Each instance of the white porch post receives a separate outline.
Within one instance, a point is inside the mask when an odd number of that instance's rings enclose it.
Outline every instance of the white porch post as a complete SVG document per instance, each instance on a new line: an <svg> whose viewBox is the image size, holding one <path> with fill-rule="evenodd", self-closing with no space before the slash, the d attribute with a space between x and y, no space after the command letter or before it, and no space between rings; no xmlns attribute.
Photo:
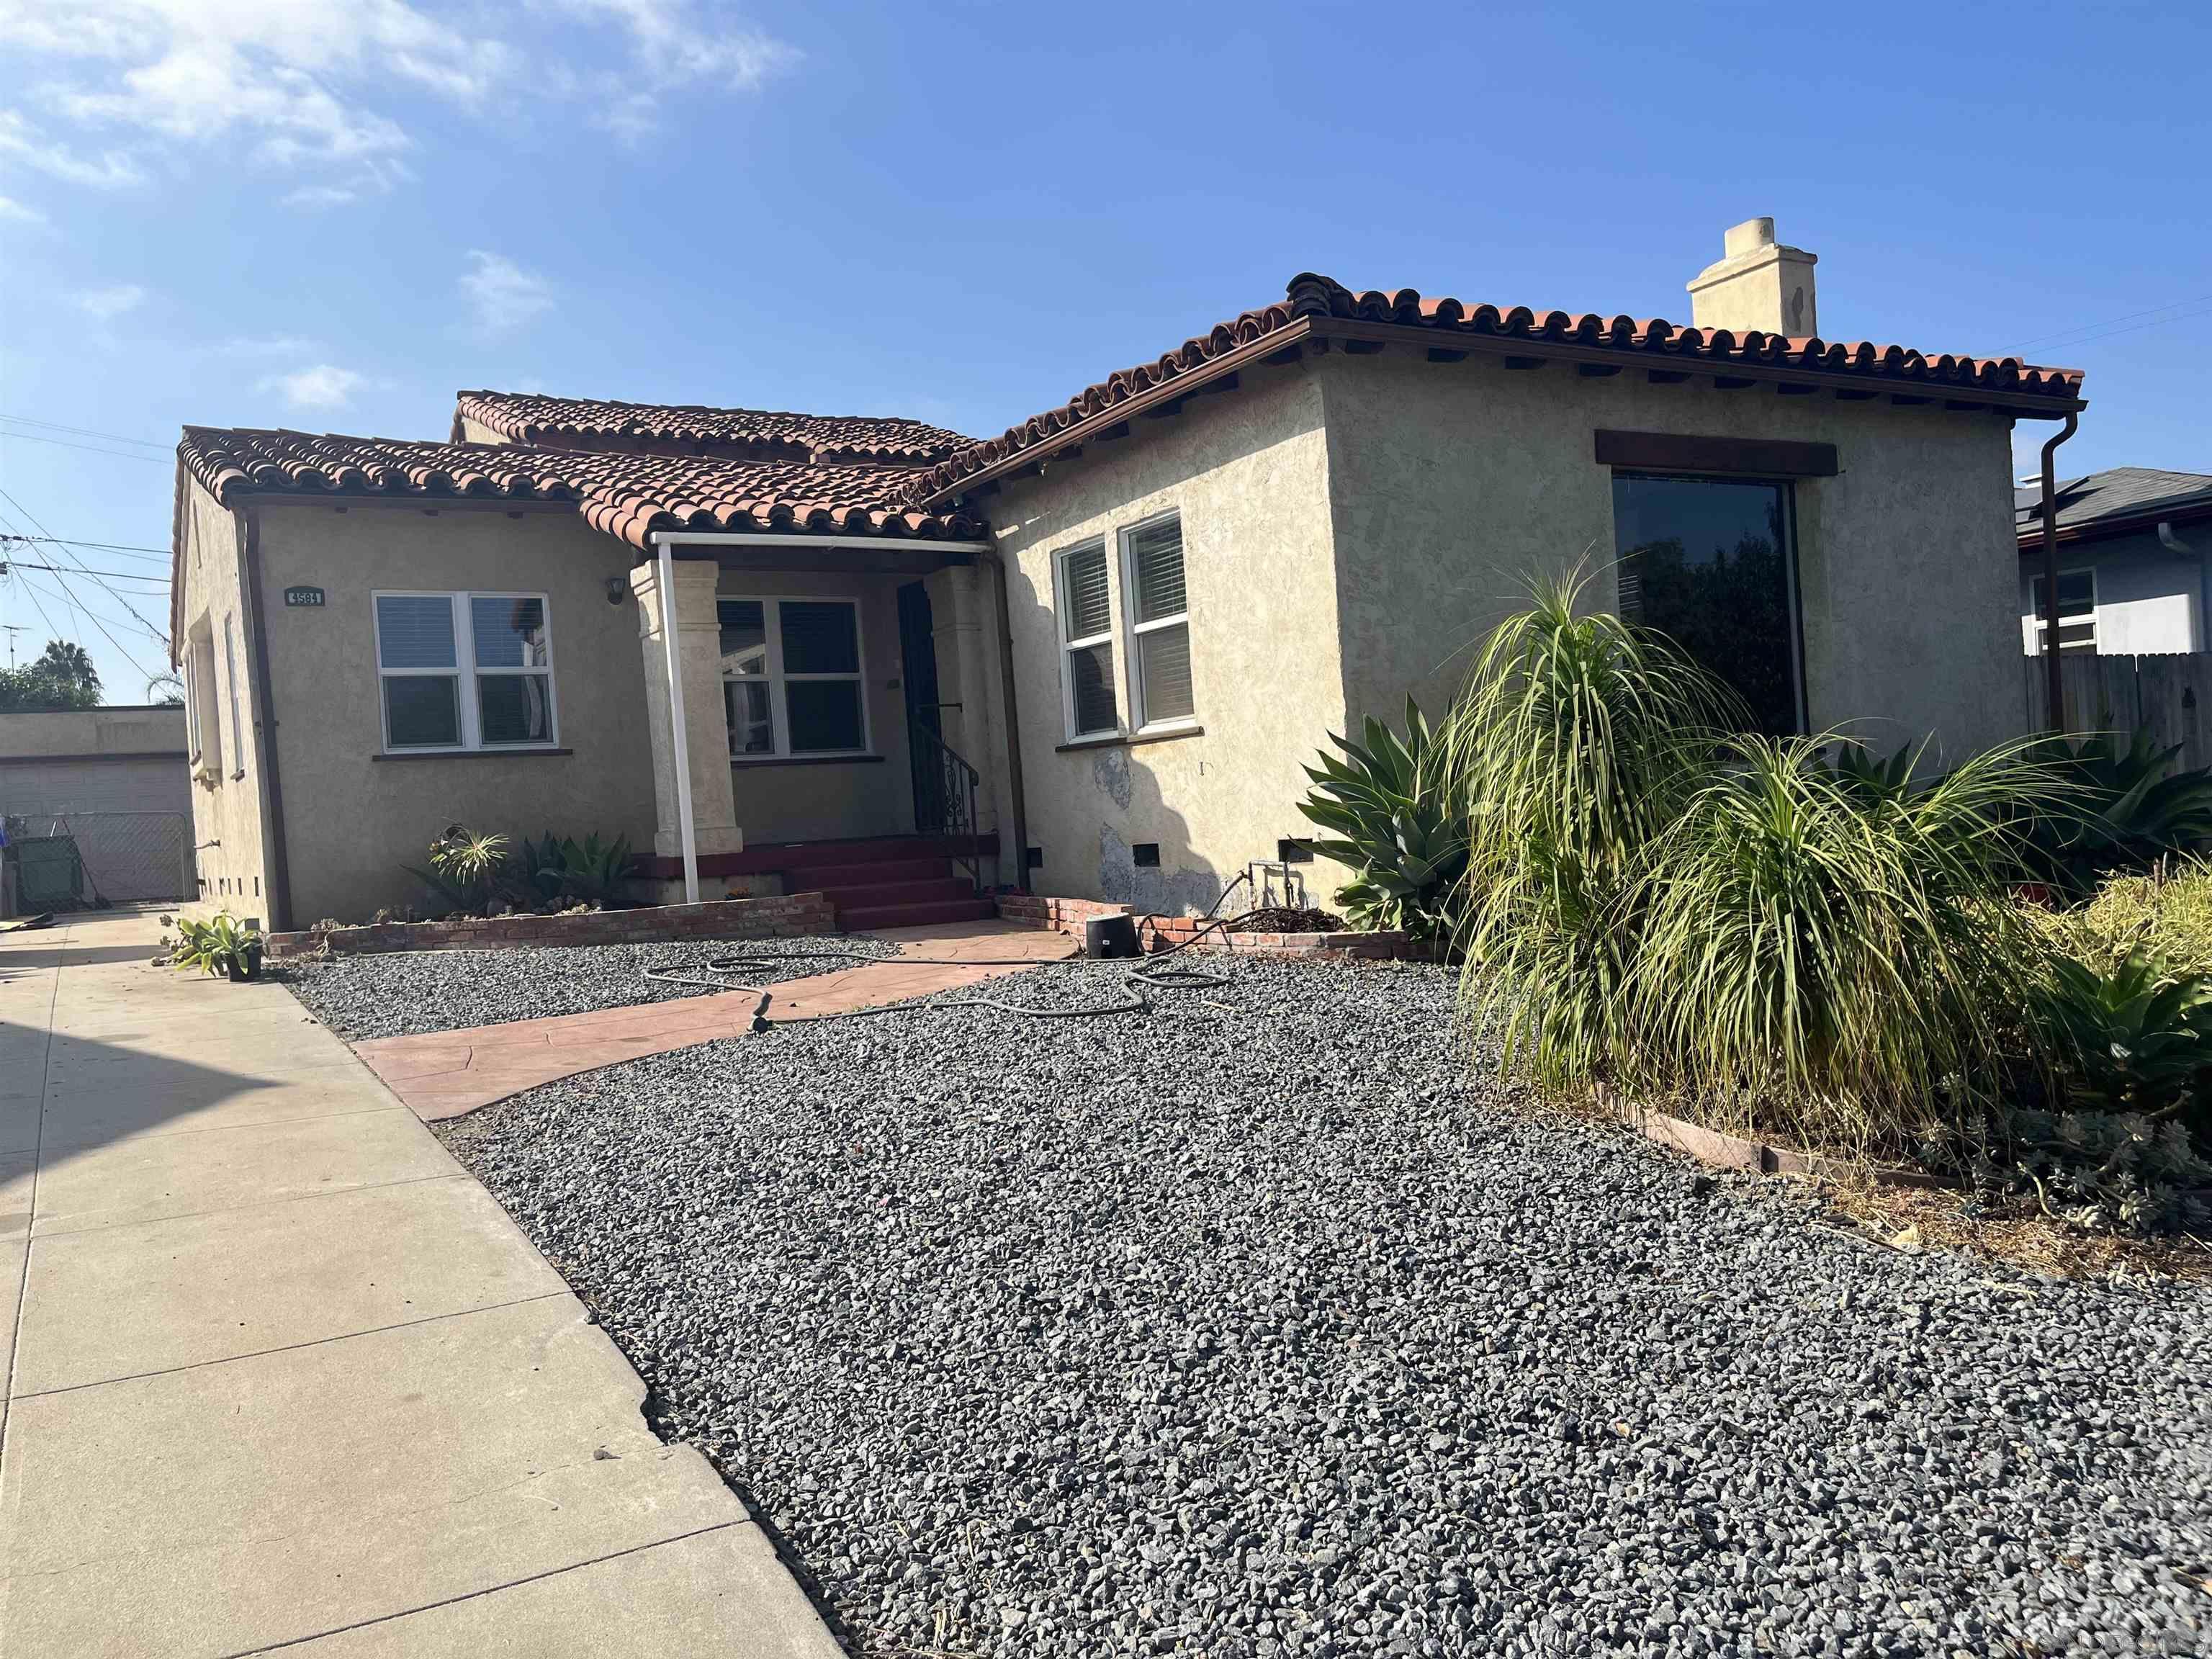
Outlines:
<svg viewBox="0 0 2212 1659"><path fill-rule="evenodd" d="M743 849L743 836L735 819L726 711L721 698L719 626L714 602L720 568L711 560L675 560L664 543L653 563L632 568L630 583L638 605L658 817L654 852L684 860L686 902L699 901L699 857Z"/></svg>

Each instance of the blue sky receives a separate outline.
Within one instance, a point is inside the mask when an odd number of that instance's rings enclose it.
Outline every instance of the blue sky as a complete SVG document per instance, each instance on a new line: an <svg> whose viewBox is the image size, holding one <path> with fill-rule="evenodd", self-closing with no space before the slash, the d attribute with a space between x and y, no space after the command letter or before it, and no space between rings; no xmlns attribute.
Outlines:
<svg viewBox="0 0 2212 1659"><path fill-rule="evenodd" d="M2208 102L2193 75L2212 42L2212 13L2102 6L1522 8L759 3L739 10L684 0L544 0L475 6L358 0L0 0L0 531L166 547L176 428L185 421L442 438L460 386L913 416L992 434L1281 290L1306 268L1366 286L1687 319L1684 282L1719 253L1723 227L1760 212L1818 255L1821 333L2082 366L2091 406L2063 470L2134 464L2212 472L2195 389L2198 343L2212 328L2212 216L2203 210ZM129 611L166 626L161 561L81 546L41 560L155 580L23 572L0 585L0 617L27 657L55 625L91 648L115 701L137 701L164 651ZM2023 471L2046 428L2020 428Z"/></svg>

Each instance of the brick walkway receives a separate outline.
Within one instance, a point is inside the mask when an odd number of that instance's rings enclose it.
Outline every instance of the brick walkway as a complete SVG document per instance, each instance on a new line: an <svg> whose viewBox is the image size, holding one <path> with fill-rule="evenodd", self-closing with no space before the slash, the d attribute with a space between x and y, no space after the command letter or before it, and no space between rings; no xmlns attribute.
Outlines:
<svg viewBox="0 0 2212 1659"><path fill-rule="evenodd" d="M748 1032L758 993L734 992L449 1031L376 1039L354 1045L356 1051L394 1094L426 1121L457 1116L545 1083L617 1063ZM946 966L893 959L781 982L774 987L769 1018L782 1022L891 1003L1023 971L1019 965ZM878 936L899 946L902 957L1022 957L1035 963L1062 959L1078 953L1074 942L1060 933L994 921L884 931Z"/></svg>

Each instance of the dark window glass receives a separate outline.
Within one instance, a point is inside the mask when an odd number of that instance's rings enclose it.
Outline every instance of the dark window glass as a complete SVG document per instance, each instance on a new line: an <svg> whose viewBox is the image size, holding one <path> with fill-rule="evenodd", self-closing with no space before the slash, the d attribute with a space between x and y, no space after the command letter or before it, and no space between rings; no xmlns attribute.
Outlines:
<svg viewBox="0 0 2212 1659"><path fill-rule="evenodd" d="M755 600L719 602L717 609L720 626L720 651L725 674L749 677L764 676L769 672L763 602Z"/></svg>
<svg viewBox="0 0 2212 1659"><path fill-rule="evenodd" d="M1075 733L1079 735L1117 730L1119 722L1110 644L1103 644L1071 649L1066 654L1072 685Z"/></svg>
<svg viewBox="0 0 2212 1659"><path fill-rule="evenodd" d="M480 675L477 679L481 742L486 745L549 742L551 738L549 674L516 674L513 675Z"/></svg>
<svg viewBox="0 0 2212 1659"><path fill-rule="evenodd" d="M847 603L785 600L779 606L784 672L787 675L858 673L859 663L855 606Z"/></svg>
<svg viewBox="0 0 2212 1659"><path fill-rule="evenodd" d="M471 625L477 665L482 668L547 666L548 659L544 601L534 598L476 596L471 599Z"/></svg>
<svg viewBox="0 0 2212 1659"><path fill-rule="evenodd" d="M376 599L380 665L387 669L456 666L453 604L447 596L386 595Z"/></svg>
<svg viewBox="0 0 2212 1659"><path fill-rule="evenodd" d="M457 677L415 676L389 677L382 681L391 748L454 746L460 742L458 698L459 682Z"/></svg>
<svg viewBox="0 0 2212 1659"><path fill-rule="evenodd" d="M860 682L854 679L789 680L786 686L786 701L790 729L790 747L792 754L860 750L863 744Z"/></svg>
<svg viewBox="0 0 2212 1659"><path fill-rule="evenodd" d="M1750 707L1754 729L1773 736L1800 729L1796 617L1789 533L1789 486L1767 483L1616 475L1612 482L1621 615L1669 636L1697 661L1735 689Z"/></svg>

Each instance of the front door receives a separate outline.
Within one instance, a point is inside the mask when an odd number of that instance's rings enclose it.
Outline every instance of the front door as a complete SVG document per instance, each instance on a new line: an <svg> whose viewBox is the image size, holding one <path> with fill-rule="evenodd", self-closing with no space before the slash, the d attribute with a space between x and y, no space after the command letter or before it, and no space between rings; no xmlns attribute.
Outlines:
<svg viewBox="0 0 2212 1659"><path fill-rule="evenodd" d="M932 607L924 582L918 580L902 585L897 593L902 682L910 729L941 741L942 726ZM915 829L919 834L941 833L945 822L945 780L936 744L916 738L909 741Z"/></svg>

